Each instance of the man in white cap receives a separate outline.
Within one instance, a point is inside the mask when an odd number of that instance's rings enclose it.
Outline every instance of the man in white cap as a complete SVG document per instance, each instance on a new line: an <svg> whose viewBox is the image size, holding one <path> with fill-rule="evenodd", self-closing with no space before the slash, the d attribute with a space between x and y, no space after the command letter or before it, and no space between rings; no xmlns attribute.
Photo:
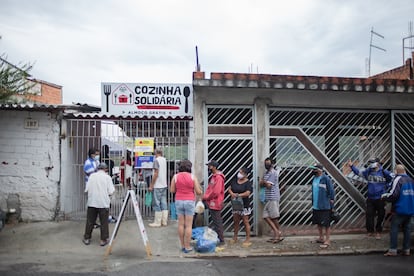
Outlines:
<svg viewBox="0 0 414 276"><path fill-rule="evenodd" d="M111 177L107 173L108 167L106 163L103 162L98 165L98 171L90 175L85 190L88 194L87 208L87 218L83 240L82 240L85 245L89 245L90 243L93 228L98 215L101 223L100 232L100 245L105 246L109 240L109 234L108 219L110 203L110 195L112 195L115 190Z"/></svg>

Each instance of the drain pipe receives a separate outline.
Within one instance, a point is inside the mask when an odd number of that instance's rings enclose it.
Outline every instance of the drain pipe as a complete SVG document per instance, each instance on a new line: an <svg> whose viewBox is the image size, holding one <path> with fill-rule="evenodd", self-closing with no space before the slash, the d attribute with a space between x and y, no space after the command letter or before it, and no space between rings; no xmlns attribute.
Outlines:
<svg viewBox="0 0 414 276"><path fill-rule="evenodd" d="M61 204L61 190L62 170L62 139L65 139L66 137L64 133L62 133L62 123L63 115L62 111L59 111L56 118L59 125L59 147L58 145L59 153L59 175L57 185L58 192L57 193L56 203L55 210L53 218L53 221L58 221L59 219L60 210Z"/></svg>

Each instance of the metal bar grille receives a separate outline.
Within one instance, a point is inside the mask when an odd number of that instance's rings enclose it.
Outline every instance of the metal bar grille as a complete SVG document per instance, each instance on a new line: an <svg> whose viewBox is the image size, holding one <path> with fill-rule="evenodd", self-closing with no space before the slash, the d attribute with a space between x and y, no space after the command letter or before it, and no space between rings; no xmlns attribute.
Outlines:
<svg viewBox="0 0 414 276"><path fill-rule="evenodd" d="M228 190L231 185L231 182L235 180L236 175L240 168L245 167L252 168L254 172L250 175L250 179L255 184L255 163L254 132L251 128L251 134L242 134L234 135L234 130L236 126L253 127L254 115L252 107L212 106L206 106L206 120L207 124L204 126L205 130L207 143L206 152L207 160L216 159L220 164L219 170L223 172L226 177L225 184L225 193L224 206L222 213L225 232L233 232L233 223L232 210ZM223 129L223 133L219 135L214 135L208 132L209 126L221 126ZM251 234L257 233L257 229L254 216L250 216L249 220L251 225ZM254 192L251 196L251 208L254 209L256 196ZM204 184L204 189L207 189L208 177L209 176L205 175ZM240 228L240 235L245 231L244 225L241 221ZM209 225L211 222L209 217L205 219Z"/></svg>
<svg viewBox="0 0 414 276"><path fill-rule="evenodd" d="M68 175L71 188L65 192L63 196L65 215L70 218L75 219L84 218L86 213L86 195L84 192L84 180L83 165L86 158L89 148L96 148L101 150L101 158L102 156L102 145L109 145L109 158L114 162L113 179L116 189L111 201L111 215L116 216L120 211L123 201L128 189L126 183L121 183L119 175L121 159L126 156L127 151L132 152L134 147L134 138L154 138L155 146L162 149L167 160L167 179L168 185L173 175L176 171L178 161L184 159L188 159L189 121L137 120L117 120L113 121L82 119L77 120L67 120L67 132L70 140L68 157L72 165ZM144 205L148 184L141 170L133 170L132 181L132 187L136 192L138 201L143 217L148 217L152 216L152 208ZM129 217L135 215L132 206L128 206L124 216ZM168 202L174 201L172 195L168 193Z"/></svg>
<svg viewBox="0 0 414 276"><path fill-rule="evenodd" d="M389 169L391 159L390 132L390 114L386 112L316 110L290 109L271 109L269 113L269 128L299 127L320 151L347 177L350 183L365 197L366 191L365 180L354 175L345 164L350 159L359 161L360 166L366 163L369 158L376 157L381 158L385 168ZM270 135L269 142L271 155L276 158L278 165L282 167L280 178L281 191L282 193L280 206L281 210L281 223L286 227L293 227L298 230L305 229L310 225L312 207L311 198L311 176L307 166L318 161L301 143L296 137L280 137ZM343 218L337 227L344 228L363 228L365 224L364 218L365 212L331 174L336 192L336 208L341 211Z"/></svg>
<svg viewBox="0 0 414 276"><path fill-rule="evenodd" d="M402 164L407 168L407 172L410 176L414 176L414 134L413 136L414 128L414 112L404 112L394 114L395 130L395 158L397 164Z"/></svg>

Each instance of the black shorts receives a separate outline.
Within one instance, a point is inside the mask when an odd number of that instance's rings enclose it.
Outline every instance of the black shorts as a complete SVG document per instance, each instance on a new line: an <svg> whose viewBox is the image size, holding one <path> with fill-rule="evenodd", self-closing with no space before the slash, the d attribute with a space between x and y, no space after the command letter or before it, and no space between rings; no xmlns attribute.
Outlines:
<svg viewBox="0 0 414 276"><path fill-rule="evenodd" d="M313 211L312 224L316 224L321 226L328 227L330 226L330 220L331 210L317 210L313 209Z"/></svg>

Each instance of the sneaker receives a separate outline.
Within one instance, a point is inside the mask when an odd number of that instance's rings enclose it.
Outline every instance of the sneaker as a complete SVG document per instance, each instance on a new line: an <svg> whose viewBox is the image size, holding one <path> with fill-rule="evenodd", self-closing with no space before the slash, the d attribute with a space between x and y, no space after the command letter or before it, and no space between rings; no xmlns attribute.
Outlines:
<svg viewBox="0 0 414 276"><path fill-rule="evenodd" d="M388 251L383 255L387 257L390 256L397 256L397 252L392 251Z"/></svg>
<svg viewBox="0 0 414 276"><path fill-rule="evenodd" d="M90 245L90 239L82 239L82 242L86 245Z"/></svg>
<svg viewBox="0 0 414 276"><path fill-rule="evenodd" d="M184 248L182 249L183 253L187 253L185 254L192 252L194 250L191 246L190 248L186 249L188 248Z"/></svg>
<svg viewBox="0 0 414 276"><path fill-rule="evenodd" d="M406 250L403 250L402 255L403 256L410 256L410 249Z"/></svg>
<svg viewBox="0 0 414 276"><path fill-rule="evenodd" d="M105 240L101 240L100 242L100 246L104 246L108 244L109 242L109 240L107 239Z"/></svg>

